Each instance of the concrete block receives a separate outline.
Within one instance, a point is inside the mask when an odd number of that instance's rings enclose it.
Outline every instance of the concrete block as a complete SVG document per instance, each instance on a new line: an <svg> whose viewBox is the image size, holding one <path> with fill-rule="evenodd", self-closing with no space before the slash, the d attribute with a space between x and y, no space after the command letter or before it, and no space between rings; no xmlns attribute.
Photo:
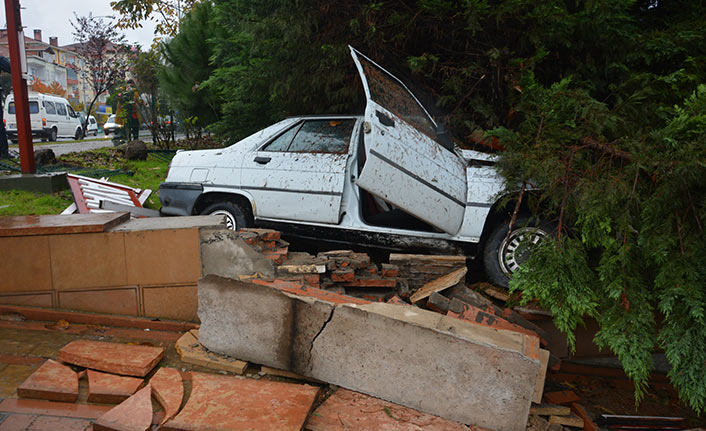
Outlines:
<svg viewBox="0 0 706 431"><path fill-rule="evenodd" d="M258 273L265 277L273 277L275 273L273 262L269 260L238 237L238 233L225 229L213 229L203 228L199 230L201 261L201 270L203 277L211 274L227 278L238 279L240 275L245 276Z"/></svg>
<svg viewBox="0 0 706 431"><path fill-rule="evenodd" d="M199 333L199 342L211 351L231 356L244 361L251 361L277 368L290 369L290 354L292 342L290 335L293 317L294 301L285 295L280 294L277 290L210 275L199 280L198 293L198 315L201 322Z"/></svg>
<svg viewBox="0 0 706 431"><path fill-rule="evenodd" d="M538 339L524 334L484 327L424 310L384 303L362 304L337 304L312 296L303 297L271 288L210 276L199 280L199 315L201 319L200 340L208 349L257 363L294 372L463 423L469 423L500 431L524 430L540 365Z"/></svg>

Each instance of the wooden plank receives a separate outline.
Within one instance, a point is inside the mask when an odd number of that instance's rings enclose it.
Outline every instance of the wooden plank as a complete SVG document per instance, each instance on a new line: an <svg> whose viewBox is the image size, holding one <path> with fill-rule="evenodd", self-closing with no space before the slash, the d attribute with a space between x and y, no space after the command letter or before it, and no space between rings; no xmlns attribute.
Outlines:
<svg viewBox="0 0 706 431"><path fill-rule="evenodd" d="M548 392L544 394L544 397L549 403L562 405L580 401L580 397L577 396L575 392L569 390L567 391L562 391Z"/></svg>
<svg viewBox="0 0 706 431"><path fill-rule="evenodd" d="M231 373L243 375L248 363L234 358L209 351L198 342L198 330L193 329L182 336L176 343L175 347L177 352L180 356L182 361L191 364L201 366L215 370L231 372Z"/></svg>
<svg viewBox="0 0 706 431"><path fill-rule="evenodd" d="M389 263L410 263L421 264L419 263L432 264L461 265L465 266L466 262L465 256L447 255L430 255L408 254L391 253L389 259Z"/></svg>
<svg viewBox="0 0 706 431"><path fill-rule="evenodd" d="M538 376L535 382L535 389L532 401L535 403L541 403L544 387L548 363L549 363L550 353L548 350L540 349L539 355L540 357L540 367Z"/></svg>
<svg viewBox="0 0 706 431"><path fill-rule="evenodd" d="M530 407L530 414L540 415L545 416L567 416L571 414L571 408L567 406L562 406L550 404L541 404Z"/></svg>
<svg viewBox="0 0 706 431"><path fill-rule="evenodd" d="M326 272L326 264L302 264L298 265L290 264L285 264L283 265L278 265L277 269L284 272L292 274L322 274Z"/></svg>
<svg viewBox="0 0 706 431"><path fill-rule="evenodd" d="M48 215L0 217L0 237L44 235L82 233L93 233L104 232L115 226L116 226L130 219L129 213L121 213L99 214Z"/></svg>
<svg viewBox="0 0 706 431"><path fill-rule="evenodd" d="M441 291L456 285L463 280L467 272L467 268L465 266L461 268L429 282L425 284L416 292L410 297L410 302L415 303L425 298L429 297L432 293Z"/></svg>
<svg viewBox="0 0 706 431"><path fill-rule="evenodd" d="M584 428L584 420L574 414L571 414L567 416L549 416L549 424L559 424L563 426L567 426L579 428Z"/></svg>
<svg viewBox="0 0 706 431"><path fill-rule="evenodd" d="M571 403L571 409L577 416L581 417L584 421L584 431L599 431L598 427L588 414L582 405L577 403Z"/></svg>

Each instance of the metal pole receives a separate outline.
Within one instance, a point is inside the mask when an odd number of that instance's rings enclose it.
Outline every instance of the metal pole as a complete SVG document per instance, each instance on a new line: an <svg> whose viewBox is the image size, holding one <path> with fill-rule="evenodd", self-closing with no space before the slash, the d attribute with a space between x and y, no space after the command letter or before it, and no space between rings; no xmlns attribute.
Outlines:
<svg viewBox="0 0 706 431"><path fill-rule="evenodd" d="M26 78L26 70L23 70L23 65L24 41L24 36L21 21L19 0L5 0L8 37L8 46L10 57L17 129L17 134L20 153L20 161L22 173L32 174L36 171L35 166L29 108L28 94Z"/></svg>

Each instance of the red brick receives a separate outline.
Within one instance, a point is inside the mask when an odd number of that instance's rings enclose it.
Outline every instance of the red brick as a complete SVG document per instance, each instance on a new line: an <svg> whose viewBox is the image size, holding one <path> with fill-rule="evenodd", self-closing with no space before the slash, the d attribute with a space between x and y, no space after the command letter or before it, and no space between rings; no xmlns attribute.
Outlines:
<svg viewBox="0 0 706 431"><path fill-rule="evenodd" d="M275 240L279 240L281 236L280 232L275 230L268 229L248 228L242 228L239 232L251 232L255 234L260 238L267 241Z"/></svg>
<svg viewBox="0 0 706 431"><path fill-rule="evenodd" d="M384 277L398 277L399 275L399 269L396 265L386 264L382 264L382 268L381 275Z"/></svg>
<svg viewBox="0 0 706 431"><path fill-rule="evenodd" d="M331 280L335 282L353 282L355 279L355 275L354 270L350 269L339 269L331 272Z"/></svg>
<svg viewBox="0 0 706 431"><path fill-rule="evenodd" d="M376 266L373 265L359 270L363 276L374 276L378 274L378 270Z"/></svg>
<svg viewBox="0 0 706 431"><path fill-rule="evenodd" d="M539 335L535 332L512 323L492 313L487 312L477 307L463 303L463 312L459 313L451 311L447 312L447 315L469 321L481 325L491 327L498 329L508 330L528 335L539 338Z"/></svg>
<svg viewBox="0 0 706 431"><path fill-rule="evenodd" d="M397 295L394 295L386 301L388 303L404 305L410 305L402 299Z"/></svg>
<svg viewBox="0 0 706 431"><path fill-rule="evenodd" d="M293 431L302 429L318 392L318 387L288 383L200 373L192 373L192 388L190 396L182 411L173 419L167 422L161 429L166 431L199 430L219 431L224 430L247 429L253 431L268 430Z"/></svg>
<svg viewBox="0 0 706 431"><path fill-rule="evenodd" d="M427 431L460 431L468 429L465 425L382 400L363 394L340 388L323 403L310 417L305 428L311 431L345 431L349 430L364 431L410 431L423 429ZM479 427L473 427L478 431L483 429Z"/></svg>
<svg viewBox="0 0 706 431"><path fill-rule="evenodd" d="M0 425L0 431L22 431L26 430L29 425L36 419L36 416L21 414L12 414L7 417Z"/></svg>
<svg viewBox="0 0 706 431"><path fill-rule="evenodd" d="M59 352L59 360L84 367L117 374L143 377L152 370L164 355L164 348L139 345L132 345L84 340L75 340L63 347Z"/></svg>
<svg viewBox="0 0 706 431"><path fill-rule="evenodd" d="M171 368L160 368L150 380L154 396L165 411L165 417L159 422L162 424L171 419L177 414L181 406L184 393L184 389L181 374L177 369Z"/></svg>
<svg viewBox="0 0 706 431"><path fill-rule="evenodd" d="M96 420L93 426L93 431L146 431L151 428L153 414L151 398L151 387L149 384L123 402L112 409Z"/></svg>
<svg viewBox="0 0 706 431"><path fill-rule="evenodd" d="M88 379L88 401L100 403L117 404L125 400L135 393L145 382L140 378L128 377L104 373L88 369L87 371Z"/></svg>
<svg viewBox="0 0 706 431"><path fill-rule="evenodd" d="M318 274L305 274L303 277L304 282L309 285L313 287L318 287L320 282L320 275Z"/></svg>
<svg viewBox="0 0 706 431"><path fill-rule="evenodd" d="M544 393L544 397L546 401L552 404L556 404L560 405L564 404L568 404L580 401L580 398L572 391L557 391L555 392L548 392Z"/></svg>
<svg viewBox="0 0 706 431"><path fill-rule="evenodd" d="M254 284L273 287L287 293L295 294L301 296L313 297L340 304L346 303L363 304L371 303L365 300L344 295L326 290L302 286L301 284L278 280L271 280L255 279L251 281Z"/></svg>
<svg viewBox="0 0 706 431"><path fill-rule="evenodd" d="M19 386L17 390L19 397L42 399L57 401L74 402L78 399L78 375L68 367L50 359L48 360Z"/></svg>
<svg viewBox="0 0 706 431"><path fill-rule="evenodd" d="M39 416L28 429L28 431L85 431L91 424L89 420L69 418L46 416Z"/></svg>
<svg viewBox="0 0 706 431"><path fill-rule="evenodd" d="M348 282L344 283L344 286L349 287L382 287L395 288L397 281L394 279L372 278L361 278Z"/></svg>

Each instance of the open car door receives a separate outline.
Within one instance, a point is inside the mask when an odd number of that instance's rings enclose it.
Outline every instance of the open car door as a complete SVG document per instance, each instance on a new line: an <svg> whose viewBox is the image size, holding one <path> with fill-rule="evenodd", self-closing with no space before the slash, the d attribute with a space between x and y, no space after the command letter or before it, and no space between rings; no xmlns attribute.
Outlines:
<svg viewBox="0 0 706 431"><path fill-rule="evenodd" d="M442 146L437 140L435 122L416 98L401 81L350 46L351 53L360 74L367 100L365 112L364 139L366 155L366 161L356 183L359 187L433 226L450 234L456 234L462 225L466 204L467 183L465 162L458 154Z"/></svg>

